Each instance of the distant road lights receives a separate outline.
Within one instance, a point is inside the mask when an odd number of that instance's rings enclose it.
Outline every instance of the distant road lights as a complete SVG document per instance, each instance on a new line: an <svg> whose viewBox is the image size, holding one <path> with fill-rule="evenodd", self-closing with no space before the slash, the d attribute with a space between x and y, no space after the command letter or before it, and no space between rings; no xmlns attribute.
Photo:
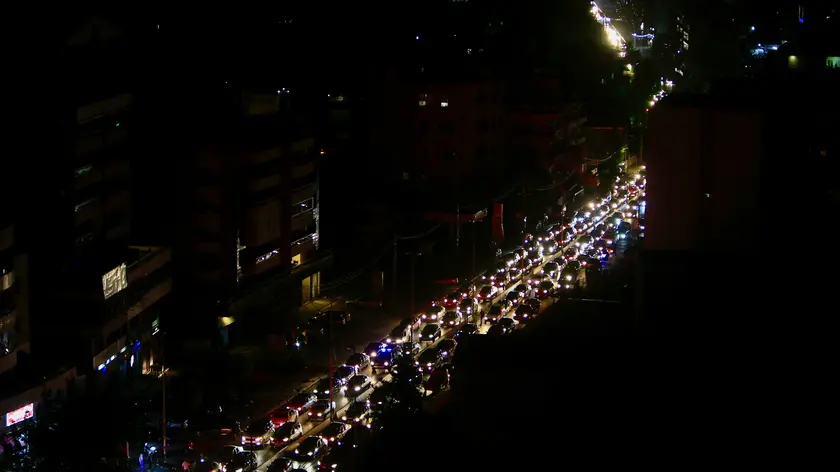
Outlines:
<svg viewBox="0 0 840 472"><path fill-rule="evenodd" d="M753 32L757 29L756 28L755 26L751 26L750 29L751 32Z"/></svg>

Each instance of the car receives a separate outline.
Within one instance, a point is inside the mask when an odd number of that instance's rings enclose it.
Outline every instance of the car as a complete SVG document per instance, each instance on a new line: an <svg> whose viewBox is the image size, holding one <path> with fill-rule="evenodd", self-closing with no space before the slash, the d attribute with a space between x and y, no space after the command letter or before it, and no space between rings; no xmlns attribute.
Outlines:
<svg viewBox="0 0 840 472"><path fill-rule="evenodd" d="M320 433L320 437L327 443L335 443L341 438L349 431L351 427L349 424L342 422L332 422Z"/></svg>
<svg viewBox="0 0 840 472"><path fill-rule="evenodd" d="M457 310L466 316L471 316L477 309L477 303L475 299L470 297L471 298L465 298L458 304Z"/></svg>
<svg viewBox="0 0 840 472"><path fill-rule="evenodd" d="M579 254L578 248L574 247L570 247L564 251L563 255L565 259L570 261L575 259Z"/></svg>
<svg viewBox="0 0 840 472"><path fill-rule="evenodd" d="M369 389L371 385L371 380L369 376L363 375L357 375L351 379L346 386L345 393L347 396L354 397L359 395L365 392Z"/></svg>
<svg viewBox="0 0 840 472"><path fill-rule="evenodd" d="M538 314L539 310L540 310L542 305L541 301L537 298L528 298L522 303L526 304L531 307L531 308L535 314Z"/></svg>
<svg viewBox="0 0 840 472"><path fill-rule="evenodd" d="M329 400L320 400L314 404L310 411L309 416L309 420L322 421L328 417L332 412L332 406Z"/></svg>
<svg viewBox="0 0 840 472"><path fill-rule="evenodd" d="M441 325L453 327L452 326L460 325L463 321L463 317L460 312L454 311L447 311L444 315L441 321Z"/></svg>
<svg viewBox="0 0 840 472"><path fill-rule="evenodd" d="M333 324L338 325L343 325L347 324L351 320L351 316L349 312L344 310L328 310L321 313L321 315Z"/></svg>
<svg viewBox="0 0 840 472"><path fill-rule="evenodd" d="M343 386L341 382L337 377L333 377L332 382L332 387L330 390L330 382L329 378L325 378L318 382L317 386L313 389L313 393L317 395L319 399L327 399L332 395L336 395L340 393ZM311 415L311 409L310 411L310 417Z"/></svg>
<svg viewBox="0 0 840 472"><path fill-rule="evenodd" d="M549 275L549 277L555 278L559 272L560 268L557 262L547 262L543 267L542 272Z"/></svg>
<svg viewBox="0 0 840 472"><path fill-rule="evenodd" d="M525 321L531 319L534 315L534 311L530 305L522 303L516 309L513 315L514 319L520 322Z"/></svg>
<svg viewBox="0 0 840 472"><path fill-rule="evenodd" d="M316 394L309 392L301 392L293 397L286 406L286 410L293 411L299 415L305 414L318 399Z"/></svg>
<svg viewBox="0 0 840 472"><path fill-rule="evenodd" d="M451 358L457 346L457 341L450 339L444 339L438 342L436 346L440 351L443 357L447 358Z"/></svg>
<svg viewBox="0 0 840 472"><path fill-rule="evenodd" d="M248 452L242 446L234 445L227 445L218 449L215 453L212 458L215 462L219 462L220 464L225 465L231 462L237 455L242 454Z"/></svg>
<svg viewBox="0 0 840 472"><path fill-rule="evenodd" d="M317 470L324 471L335 471L337 472L344 469L343 464L345 463L347 455L343 448L334 448L317 461Z"/></svg>
<svg viewBox="0 0 840 472"><path fill-rule="evenodd" d="M511 331L515 330L517 323L516 321L510 318L504 318L500 320L498 324L509 331Z"/></svg>
<svg viewBox="0 0 840 472"><path fill-rule="evenodd" d="M493 299L498 292L498 288L494 286L488 285L484 285L480 290L477 296L478 299L482 301L489 301Z"/></svg>
<svg viewBox="0 0 840 472"><path fill-rule="evenodd" d="M198 463L193 467L189 470L192 472L222 472L226 469L221 463L212 461L203 461ZM172 470L180 470L176 467L172 467Z"/></svg>
<svg viewBox="0 0 840 472"><path fill-rule="evenodd" d="M512 290L505 296L504 300L512 305L518 304L524 297L524 293L516 290Z"/></svg>
<svg viewBox="0 0 840 472"><path fill-rule="evenodd" d="M296 420L301 413L297 411L289 409L288 406L283 408L279 408L273 411L270 415L270 419L269 419L275 428L279 427L288 422Z"/></svg>
<svg viewBox="0 0 840 472"><path fill-rule="evenodd" d="M432 342L436 341L441 336L441 332L440 325L435 323L431 323L424 326L420 334L420 341Z"/></svg>
<svg viewBox="0 0 840 472"><path fill-rule="evenodd" d="M345 384L353 377L357 374L357 367L351 366L345 364L337 368L332 376L336 379L338 379L341 384Z"/></svg>
<svg viewBox="0 0 840 472"><path fill-rule="evenodd" d="M364 354L368 356L368 358L373 358L377 356L379 351L384 348L387 344L382 341L374 342L367 345L363 351Z"/></svg>
<svg viewBox="0 0 840 472"><path fill-rule="evenodd" d="M508 332L506 328L500 325L496 324L490 327L486 333L487 336L493 336L491 337L502 336L508 334Z"/></svg>
<svg viewBox="0 0 840 472"><path fill-rule="evenodd" d="M345 362L345 365L352 367L358 372L369 367L370 365L370 358L367 354L361 353L356 353L349 355Z"/></svg>
<svg viewBox="0 0 840 472"><path fill-rule="evenodd" d="M374 372L378 370L388 369L397 359L399 355L395 345L389 345L378 352L377 356L372 358L372 369Z"/></svg>
<svg viewBox="0 0 840 472"><path fill-rule="evenodd" d="M279 428L275 429L272 438L272 445L275 447L283 447L295 441L299 438L303 436L303 427L299 422L294 421L286 423Z"/></svg>
<svg viewBox="0 0 840 472"><path fill-rule="evenodd" d="M368 441L369 441L372 435L371 429L360 425L364 421L360 421L354 425L350 432L337 442L337 445L346 450L354 449L363 445Z"/></svg>
<svg viewBox="0 0 840 472"><path fill-rule="evenodd" d="M471 323L467 323L462 325L455 334L453 338L459 341L467 337L474 335L478 333L479 329L475 324Z"/></svg>
<svg viewBox="0 0 840 472"><path fill-rule="evenodd" d="M257 421L246 427L242 433L240 441L243 447L252 448L260 448L268 446L271 442L274 430L274 424L270 421Z"/></svg>
<svg viewBox="0 0 840 472"><path fill-rule="evenodd" d="M316 461L325 455L329 448L329 444L320 437L310 436L303 440L297 448L293 452L294 459L300 462Z"/></svg>
<svg viewBox="0 0 840 472"><path fill-rule="evenodd" d="M562 288L568 289L575 288L581 285L583 274L582 268L579 263L575 266L569 264L561 273L560 283Z"/></svg>
<svg viewBox="0 0 840 472"><path fill-rule="evenodd" d="M441 301L441 305L447 308L456 308L458 304L464 297L462 293L457 291L447 294Z"/></svg>
<svg viewBox="0 0 840 472"><path fill-rule="evenodd" d="M421 319L425 322L430 322L439 320L442 317L445 310L443 306L436 305L429 308L429 310L421 315Z"/></svg>
<svg viewBox="0 0 840 472"><path fill-rule="evenodd" d="M417 362L422 370L429 372L443 363L444 357L440 349L436 347L429 347L420 355Z"/></svg>
<svg viewBox="0 0 840 472"><path fill-rule="evenodd" d="M532 288L527 285L527 281L526 283L521 283L517 285L514 289L514 291L518 292L523 294L523 296Z"/></svg>
<svg viewBox="0 0 840 472"><path fill-rule="evenodd" d="M249 472L257 469L258 461L255 452L245 451L234 456L232 460L226 465L224 470L233 471Z"/></svg>
<svg viewBox="0 0 840 472"><path fill-rule="evenodd" d="M293 462L291 459L284 457L278 457L271 462L265 472L290 472L293 468Z"/></svg>
<svg viewBox="0 0 840 472"><path fill-rule="evenodd" d="M342 416L342 421L353 423L363 423L368 420L371 414L371 407L370 402L356 402L350 405Z"/></svg>
<svg viewBox="0 0 840 472"><path fill-rule="evenodd" d="M498 303L496 303L491 306L486 314L485 313L484 320L486 322L493 323L504 317L505 313L505 309L503 305Z"/></svg>
<svg viewBox="0 0 840 472"><path fill-rule="evenodd" d="M537 298L544 299L552 295L552 294L556 288L556 284L552 281L546 280L540 283L537 290Z"/></svg>
<svg viewBox="0 0 840 472"><path fill-rule="evenodd" d="M408 356L411 358L415 358L421 352L421 347L419 343L413 342L406 342L398 345L397 351L400 356Z"/></svg>

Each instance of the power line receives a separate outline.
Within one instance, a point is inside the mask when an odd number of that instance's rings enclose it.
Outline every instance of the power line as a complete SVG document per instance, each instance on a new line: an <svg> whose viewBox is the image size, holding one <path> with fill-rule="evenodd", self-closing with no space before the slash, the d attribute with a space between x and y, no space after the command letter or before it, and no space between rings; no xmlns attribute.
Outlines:
<svg viewBox="0 0 840 472"><path fill-rule="evenodd" d="M442 226L438 224L425 231L411 235L405 236L395 235L391 241L382 247L382 251L375 257L370 260L362 267L325 284L322 284L320 290L323 291L331 290L350 282L362 275L371 268L383 257L390 251L397 242L405 240L414 240L421 239L431 234L436 230Z"/></svg>

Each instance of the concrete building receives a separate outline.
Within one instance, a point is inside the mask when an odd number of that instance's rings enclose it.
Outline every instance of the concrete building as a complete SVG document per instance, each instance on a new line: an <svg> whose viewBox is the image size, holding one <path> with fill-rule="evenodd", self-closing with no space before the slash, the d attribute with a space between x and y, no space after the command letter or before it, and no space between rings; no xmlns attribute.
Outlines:
<svg viewBox="0 0 840 472"><path fill-rule="evenodd" d="M218 307L216 315L229 321L219 323L224 327L238 316L269 304L278 297L293 307L319 296L320 287L320 263L325 260L318 251L320 216L319 212L318 175L319 160L325 152L316 145L307 121L289 111L288 92L283 90L238 89L213 101L196 132L195 147L183 161L179 174L180 202L177 254L182 283L200 303Z"/></svg>
<svg viewBox="0 0 840 472"><path fill-rule="evenodd" d="M504 167L504 138L505 86L502 80L487 78L466 78L462 80L427 79L413 76L401 76L392 70L384 82L384 121L373 137L372 144L393 178L409 181L464 182L500 172Z"/></svg>
<svg viewBox="0 0 840 472"><path fill-rule="evenodd" d="M141 40L125 25L99 17L84 17L76 20L73 28L50 37L51 45L61 52L56 68L67 80L57 87L56 98L43 108L43 126L32 126L26 131L42 137L49 151L39 160L27 160L19 175L25 182L17 233L29 259L31 296L31 337L33 357L43 360L67 359L83 375L92 371L109 372L125 369L139 372L149 368L154 356L150 348L155 324L159 322L160 310L171 289L170 251L159 247L135 246L132 234L132 160L144 157L137 153L142 128L131 70L141 59L135 44Z"/></svg>

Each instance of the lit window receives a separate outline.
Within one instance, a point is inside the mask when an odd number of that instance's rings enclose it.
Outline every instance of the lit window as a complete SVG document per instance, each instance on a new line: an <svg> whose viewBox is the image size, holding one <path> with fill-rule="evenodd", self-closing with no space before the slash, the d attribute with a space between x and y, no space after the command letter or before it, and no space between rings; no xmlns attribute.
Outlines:
<svg viewBox="0 0 840 472"><path fill-rule="evenodd" d="M447 101L441 101L440 105L443 109L444 108L449 106L449 102Z"/></svg>
<svg viewBox="0 0 840 472"><path fill-rule="evenodd" d="M418 105L421 107L423 107L427 106L427 101L422 99L418 101Z"/></svg>

